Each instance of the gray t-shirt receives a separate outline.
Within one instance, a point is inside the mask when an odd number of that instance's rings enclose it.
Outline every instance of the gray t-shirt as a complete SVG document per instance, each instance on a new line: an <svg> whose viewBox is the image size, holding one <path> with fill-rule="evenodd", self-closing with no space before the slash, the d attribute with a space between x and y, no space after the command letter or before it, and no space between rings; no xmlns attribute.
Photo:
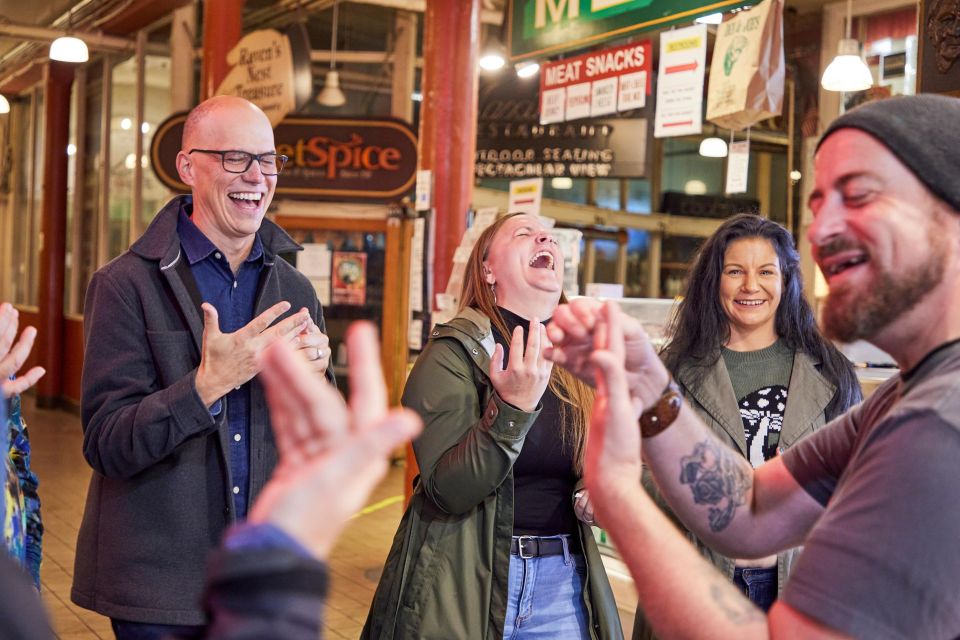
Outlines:
<svg viewBox="0 0 960 640"><path fill-rule="evenodd" d="M960 365L960 343L954 342L935 351L904 377L891 378L863 403L783 453L784 465L803 488L827 509L810 532L783 596L789 606L833 628L859 638L951 639L960 637Z"/></svg>

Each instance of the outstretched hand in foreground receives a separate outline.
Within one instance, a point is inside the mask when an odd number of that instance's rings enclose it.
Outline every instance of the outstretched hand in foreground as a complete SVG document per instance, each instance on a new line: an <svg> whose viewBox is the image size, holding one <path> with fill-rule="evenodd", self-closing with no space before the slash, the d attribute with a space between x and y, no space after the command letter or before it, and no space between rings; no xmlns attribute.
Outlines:
<svg viewBox="0 0 960 640"><path fill-rule="evenodd" d="M0 306L0 388L2 388L2 398L9 398L26 390L35 384L44 375L45 371L42 367L33 367L15 379L9 379L18 373L29 355L34 343L38 331L32 326L25 327L17 340L17 333L19 318L18 311L9 303L3 302Z"/></svg>
<svg viewBox="0 0 960 640"><path fill-rule="evenodd" d="M280 457L279 465L252 508L249 519L253 523L266 522L278 527L300 542L318 558L325 559L349 518L363 506L371 491L387 472L389 453L418 434L423 426L419 417L409 410L388 408L387 389L382 375L376 329L368 322L358 322L351 325L347 335L347 348L350 365L349 377L351 393L348 406L344 404L338 392L326 380L312 372L308 364L283 340L277 341L264 352L261 378L265 386Z"/></svg>
<svg viewBox="0 0 960 640"><path fill-rule="evenodd" d="M625 346L621 312L615 302L608 302L599 308L592 331L593 349L588 358L595 371L592 376L596 385L596 393L585 453L584 476L598 520L605 521L616 509L634 499L640 484L642 467L641 454L641 436L637 421L642 408L638 400L631 396L625 364Z"/></svg>

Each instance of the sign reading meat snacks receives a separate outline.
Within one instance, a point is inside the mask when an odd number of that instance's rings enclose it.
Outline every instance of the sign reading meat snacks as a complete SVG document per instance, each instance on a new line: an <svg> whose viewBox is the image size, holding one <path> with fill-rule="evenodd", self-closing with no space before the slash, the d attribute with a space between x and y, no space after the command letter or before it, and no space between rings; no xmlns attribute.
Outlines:
<svg viewBox="0 0 960 640"><path fill-rule="evenodd" d="M645 106L646 95L650 93L651 41L640 42L590 53L544 65L540 75L540 123L546 124L588 117L595 117Z"/></svg>

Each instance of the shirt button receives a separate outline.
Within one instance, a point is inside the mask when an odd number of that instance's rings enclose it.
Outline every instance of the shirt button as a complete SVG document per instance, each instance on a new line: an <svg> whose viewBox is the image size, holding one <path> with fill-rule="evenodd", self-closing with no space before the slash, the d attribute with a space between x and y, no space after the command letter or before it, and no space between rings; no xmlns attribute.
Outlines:
<svg viewBox="0 0 960 640"><path fill-rule="evenodd" d="M234 437L234 441L239 442L241 441L241 434L235 434Z"/></svg>
<svg viewBox="0 0 960 640"><path fill-rule="evenodd" d="M237 288L238 285L237 281L234 281L233 284L233 288Z"/></svg>
<svg viewBox="0 0 960 640"><path fill-rule="evenodd" d="M215 252L215 258L220 259L222 258L222 256L220 252Z"/></svg>
<svg viewBox="0 0 960 640"><path fill-rule="evenodd" d="M234 494L239 494L240 490L238 486L234 486L232 490Z"/></svg>

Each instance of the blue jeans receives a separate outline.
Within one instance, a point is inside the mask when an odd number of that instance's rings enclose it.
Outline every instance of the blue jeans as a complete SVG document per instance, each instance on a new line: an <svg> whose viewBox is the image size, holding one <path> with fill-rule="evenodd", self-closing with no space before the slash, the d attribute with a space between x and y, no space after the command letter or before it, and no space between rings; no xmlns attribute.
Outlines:
<svg viewBox="0 0 960 640"><path fill-rule="evenodd" d="M204 630L203 626L170 625L135 622L111 618L111 625L117 640L157 640L196 639L201 638Z"/></svg>
<svg viewBox="0 0 960 640"><path fill-rule="evenodd" d="M582 598L584 578L587 570L584 555L567 553L559 555L524 558L512 554L510 558L509 583L507 606L504 628L504 640L545 640L589 638L587 611Z"/></svg>
<svg viewBox="0 0 960 640"><path fill-rule="evenodd" d="M739 567L735 568L734 583L751 601L766 613L777 598L778 586L778 571L777 566L766 568L755 568Z"/></svg>

